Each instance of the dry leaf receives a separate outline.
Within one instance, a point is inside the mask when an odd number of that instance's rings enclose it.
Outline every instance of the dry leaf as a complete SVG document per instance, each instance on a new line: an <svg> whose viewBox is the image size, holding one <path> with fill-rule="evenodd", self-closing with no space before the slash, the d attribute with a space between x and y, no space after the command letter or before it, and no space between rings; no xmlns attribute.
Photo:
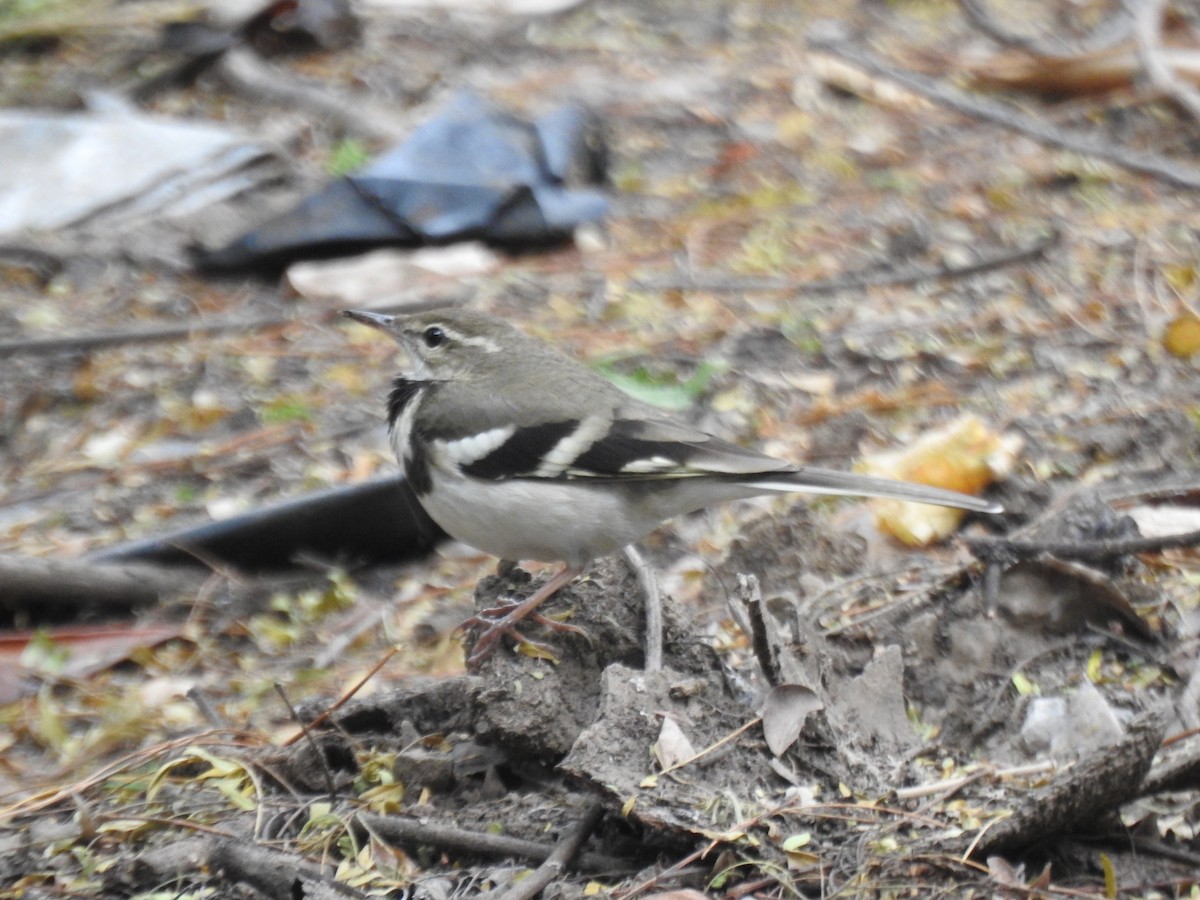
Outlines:
<svg viewBox="0 0 1200 900"><path fill-rule="evenodd" d="M1187 359L1195 355L1200 349L1200 319L1188 313L1175 318L1167 327L1163 336L1163 344L1165 349L1174 356Z"/></svg>
<svg viewBox="0 0 1200 900"><path fill-rule="evenodd" d="M1200 529L1200 508L1191 506L1143 505L1123 510L1124 514L1132 518L1138 527L1138 533L1145 537L1151 538L1182 534Z"/></svg>
<svg viewBox="0 0 1200 900"><path fill-rule="evenodd" d="M974 495L1011 470L1022 443L1020 437L994 432L974 416L964 416L942 429L927 435L904 452L875 457L867 462L870 473L900 480L935 486ZM878 528L909 546L928 546L946 538L954 532L966 513L961 510L904 501L887 500L876 502L876 520Z"/></svg>
<svg viewBox="0 0 1200 900"><path fill-rule="evenodd" d="M823 709L823 703L812 689L797 684L783 684L775 687L768 693L762 715L764 736L768 747L774 755L780 756L797 740L808 716L812 713Z"/></svg>
<svg viewBox="0 0 1200 900"><path fill-rule="evenodd" d="M655 757L664 770L672 768L682 762L695 756L695 751L691 743L675 720L669 716L664 718L659 736L652 748Z"/></svg>
<svg viewBox="0 0 1200 900"><path fill-rule="evenodd" d="M1142 70L1136 49L1130 44L1070 57L1040 57L1017 51L995 55L980 63L969 66L976 82L981 85L1050 93L1058 95L1096 94L1131 86ZM1162 63L1178 77L1194 83L1200 81L1200 54L1193 48L1165 47L1160 50Z"/></svg>
<svg viewBox="0 0 1200 900"><path fill-rule="evenodd" d="M1024 888L1023 873L1023 866L1015 867L1001 856L989 856L987 860L987 867L992 878L1001 886L1013 888Z"/></svg>
<svg viewBox="0 0 1200 900"><path fill-rule="evenodd" d="M37 681L25 678L38 669L47 669L56 677L85 678L126 659L135 650L156 645L179 636L180 628L176 625L146 625L107 624L62 626L34 631L10 631L0 634L0 703L10 702L35 690ZM46 660L46 665L38 665L38 657L52 656L57 658ZM39 651L38 642L45 644Z"/></svg>

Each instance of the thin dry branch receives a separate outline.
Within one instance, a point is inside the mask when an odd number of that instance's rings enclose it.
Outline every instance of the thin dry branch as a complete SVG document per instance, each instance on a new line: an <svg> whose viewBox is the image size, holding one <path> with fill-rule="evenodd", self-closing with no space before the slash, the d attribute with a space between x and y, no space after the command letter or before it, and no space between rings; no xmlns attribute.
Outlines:
<svg viewBox="0 0 1200 900"><path fill-rule="evenodd" d="M1079 39L1066 40L1053 35L1048 37L1020 35L1007 29L995 19L984 0L960 0L960 4L968 20L979 30L1003 45L1019 49L1036 56L1054 58L1094 53L1109 49L1128 39L1133 31L1134 25L1127 2L1119 2L1117 11L1089 34Z"/></svg>
<svg viewBox="0 0 1200 900"><path fill-rule="evenodd" d="M553 845L495 834L476 832L430 822L427 818L415 818L359 813L356 819L362 827L382 840L399 845L433 847L449 852L479 857L511 857L542 862L550 858L556 849ZM631 867L630 861L596 854L581 854L577 864L583 871L612 872L628 871Z"/></svg>
<svg viewBox="0 0 1200 900"><path fill-rule="evenodd" d="M632 282L639 288L646 290L689 290L719 292L763 291L768 292L784 291L801 295L824 295L872 287L905 286L946 279L960 279L1039 259L1058 242L1060 235L1056 229L1051 229L1027 245L984 254L976 261L962 265L905 266L879 271L853 272L831 278L807 281L775 277L753 277L701 272L642 276Z"/></svg>
<svg viewBox="0 0 1200 900"><path fill-rule="evenodd" d="M1195 790L1200 784L1200 740L1186 740L1180 741L1172 737L1163 742L1163 747L1153 766L1143 782L1141 796L1149 796L1170 791Z"/></svg>
<svg viewBox="0 0 1200 900"><path fill-rule="evenodd" d="M1066 559L1096 562L1139 553L1153 553L1168 549L1191 547L1200 544L1200 529L1172 535L1107 540L1063 542L1020 541L988 536L969 536L962 538L963 543L978 557L986 562L1011 562L1021 559L1032 559L1046 555Z"/></svg>
<svg viewBox="0 0 1200 900"><path fill-rule="evenodd" d="M1014 107L989 99L969 95L947 84L890 65L867 51L844 40L819 37L810 42L811 48L829 53L876 76L888 79L917 94L955 112L1012 130L1045 144L1111 163L1132 172L1152 177L1164 183L1192 189L1200 188L1200 168L1157 154L1121 147L1084 133L1030 117Z"/></svg>
<svg viewBox="0 0 1200 900"><path fill-rule="evenodd" d="M366 97L337 92L315 85L298 83L294 75L282 73L270 67L247 49L234 48L225 52L214 68L231 89L256 101L270 103L292 110L302 110L316 119L334 123L349 132L372 140L390 144L398 140L409 130L410 124L390 110Z"/></svg>
<svg viewBox="0 0 1200 900"><path fill-rule="evenodd" d="M0 359L19 356L38 356L58 353L85 352L109 347L173 341L201 335L228 333L246 333L293 324L299 321L294 315L274 315L258 317L219 317L145 326L136 328L102 331L42 338L13 338L0 341ZM415 312L447 305L442 301L417 301L373 307L378 312ZM329 310L315 320L311 318L302 321L309 326L321 321L333 322L341 316L336 310Z"/></svg>
<svg viewBox="0 0 1200 900"><path fill-rule="evenodd" d="M273 900L289 900L300 897L316 900L331 900L335 898L350 898L354 900L365 900L368 895L327 876L301 856L241 841L220 840L213 842L208 854L207 866L220 872L231 881L245 883Z"/></svg>
<svg viewBox="0 0 1200 900"><path fill-rule="evenodd" d="M0 341L0 358L90 351L109 347L173 341L195 336L235 332L245 333L289 324L294 321L292 316L228 317L151 325L138 328L124 329L42 338L17 338Z"/></svg>
<svg viewBox="0 0 1200 900"><path fill-rule="evenodd" d="M566 866L574 859L583 843L596 828L604 814L604 808L598 804L593 804L585 812L581 819L566 831L551 855L543 862L533 874L521 881L501 896L500 900L531 900L553 881L561 876Z"/></svg>
<svg viewBox="0 0 1200 900"><path fill-rule="evenodd" d="M1154 88L1162 92L1195 119L1200 120L1200 92L1182 81L1164 59L1162 39L1162 32L1167 10L1167 0L1140 0L1133 4L1134 14L1134 33L1137 43L1138 57L1146 76Z"/></svg>
<svg viewBox="0 0 1200 900"><path fill-rule="evenodd" d="M1120 806L1142 794L1141 786L1165 732L1165 718L1159 711L1149 711L1131 723L1124 738L1118 743L1099 748L1042 789L1031 792L1024 797L1012 816L998 822L978 839L967 854L977 858L1031 845L1061 835L1094 828L1105 813L1115 813Z"/></svg>
<svg viewBox="0 0 1200 900"><path fill-rule="evenodd" d="M112 564L4 555L0 557L0 607L13 611L29 609L67 611L110 609L125 610L157 603L163 596L197 589L208 574L191 570L181 570L142 564Z"/></svg>

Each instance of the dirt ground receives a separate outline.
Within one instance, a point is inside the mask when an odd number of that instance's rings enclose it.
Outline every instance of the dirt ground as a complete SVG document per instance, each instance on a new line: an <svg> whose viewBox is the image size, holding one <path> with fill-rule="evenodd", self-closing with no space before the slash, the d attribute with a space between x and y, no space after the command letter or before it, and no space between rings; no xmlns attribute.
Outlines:
<svg viewBox="0 0 1200 900"><path fill-rule="evenodd" d="M551 13L426 9L374 0L328 46L279 52L277 21L200 60L164 40L164 25L201 15L186 3L0 4L0 107L74 112L99 89L160 117L220 125L258 148L230 196L153 213L116 203L73 225L0 235L0 755L0 897L521 897L546 875L545 896L1196 896L1200 749L1200 560L1194 548L1200 482L1198 125L1185 108L1139 77L1076 93L1055 65L1034 90L986 86L1013 58L955 3L589 2ZM472 611L527 592L551 567L496 572L495 561L420 532L391 554L303 554L266 573L203 553L182 568L154 563L113 587L92 555L396 473L382 421L395 348L337 313L438 301L490 311L594 364L700 426L775 455L838 469L960 433L923 456L926 468L958 470L1006 512L952 522L948 539L915 548L893 538L886 507L845 499L752 501L704 511L664 526L643 547L665 590L663 665L647 666L645 592L622 560L602 560L547 607L587 634L537 634L549 650L504 647L475 674L464 671L460 624ZM217 247L403 136L463 86L528 117L568 101L586 104L603 122L612 210L566 245L509 255L476 244L293 266L282 275L197 273L191 250ZM987 7L996 24L1076 50L1113 27L1118 4L999 1ZM1195 10L1183 8L1170 41L1197 47ZM77 580L37 594L33 563ZM1137 58L1127 41L1090 50L1106 63Z"/></svg>

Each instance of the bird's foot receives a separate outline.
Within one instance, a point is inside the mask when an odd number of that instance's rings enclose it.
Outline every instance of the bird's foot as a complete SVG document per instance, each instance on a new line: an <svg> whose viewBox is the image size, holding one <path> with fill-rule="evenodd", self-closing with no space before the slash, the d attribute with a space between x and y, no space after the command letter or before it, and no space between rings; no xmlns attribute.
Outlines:
<svg viewBox="0 0 1200 900"><path fill-rule="evenodd" d="M524 643L535 644L517 630L514 623L506 623L503 619L491 625L479 636L472 648L471 652L466 661L467 670L474 673L479 671L482 665L495 651L504 637L508 637L518 644Z"/></svg>
<svg viewBox="0 0 1200 900"><path fill-rule="evenodd" d="M504 637L509 637L515 644L527 646L533 651L530 655L553 660L557 659L553 652L548 646L527 637L517 629L518 622L530 620L558 633L571 633L587 637L586 631L576 626L556 621L537 613L530 613L521 616L513 615L519 608L519 603L506 606L483 610L463 622L463 628L478 627L485 628L474 644L466 663L468 671L477 672L484 661L492 655Z"/></svg>
<svg viewBox="0 0 1200 900"><path fill-rule="evenodd" d="M478 626L485 629L476 641L467 660L467 668L471 671L477 671L480 666L495 650L505 636L527 645L544 658L555 658L548 648L527 639L516 630L517 625L528 618L554 631L585 635L583 629L546 618L536 612L537 607L556 592L580 571L576 568L567 567L541 586L529 597L518 603L483 610L464 622L464 627Z"/></svg>
<svg viewBox="0 0 1200 900"><path fill-rule="evenodd" d="M499 624L505 618L518 608L519 601L511 600L495 607L482 610L463 622L463 627L485 627ZM536 612L532 612L513 619L513 623L523 620L532 621L550 630L561 633L585 634L584 630L576 626L562 622Z"/></svg>

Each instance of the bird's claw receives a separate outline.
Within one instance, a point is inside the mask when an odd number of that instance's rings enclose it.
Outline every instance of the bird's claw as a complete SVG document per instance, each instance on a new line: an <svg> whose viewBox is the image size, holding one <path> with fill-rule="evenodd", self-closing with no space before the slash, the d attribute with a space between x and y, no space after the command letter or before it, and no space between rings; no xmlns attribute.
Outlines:
<svg viewBox="0 0 1200 900"><path fill-rule="evenodd" d="M486 627L497 626L504 622L515 607L519 605L517 601L507 600L500 605L481 610L463 622L461 627ZM515 625L517 621L530 620L554 632L587 635L583 628L559 621L536 612L531 612L524 616L510 621L509 626Z"/></svg>
<svg viewBox="0 0 1200 900"><path fill-rule="evenodd" d="M514 625L505 623L501 620L490 625L477 639L466 661L466 669L471 672L478 672L483 662L492 655L503 637L507 635L518 641L526 640L516 629ZM486 624L486 620L475 616L465 622L465 626Z"/></svg>
<svg viewBox="0 0 1200 900"><path fill-rule="evenodd" d="M575 634L587 637L587 632L580 627L556 621L535 612L522 617L513 618L511 611L516 603L480 611L463 622L462 628L480 627L485 629L475 642L465 664L470 672L477 672L484 661L493 654L503 638L507 636L517 644L526 644L544 654L544 658L555 659L554 655L548 647L526 637L516 629L517 624L524 620L530 620L555 632Z"/></svg>

